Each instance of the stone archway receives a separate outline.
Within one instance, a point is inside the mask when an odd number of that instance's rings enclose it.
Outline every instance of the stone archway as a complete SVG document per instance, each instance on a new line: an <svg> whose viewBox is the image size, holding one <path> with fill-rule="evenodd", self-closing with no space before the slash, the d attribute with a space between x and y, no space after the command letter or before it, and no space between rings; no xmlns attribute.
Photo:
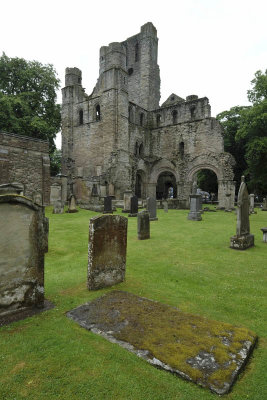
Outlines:
<svg viewBox="0 0 267 400"><path fill-rule="evenodd" d="M160 173L157 180L156 193L156 198L158 199L175 198L177 197L177 188L176 181L175 177L173 173L168 171L165 171Z"/></svg>
<svg viewBox="0 0 267 400"><path fill-rule="evenodd" d="M168 160L164 159L163 159L159 161L153 166L153 167L149 178L147 188L147 192L148 196L156 198L158 180L160 175L163 174L169 175L170 179L171 177L171 182L168 183L173 183L168 187L172 186L176 196L177 194L177 189L178 175L173 163Z"/></svg>

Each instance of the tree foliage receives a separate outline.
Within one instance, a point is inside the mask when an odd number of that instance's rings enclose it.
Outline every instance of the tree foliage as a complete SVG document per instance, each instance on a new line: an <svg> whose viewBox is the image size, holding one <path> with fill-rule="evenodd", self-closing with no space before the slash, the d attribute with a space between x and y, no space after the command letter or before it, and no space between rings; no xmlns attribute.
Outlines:
<svg viewBox="0 0 267 400"><path fill-rule="evenodd" d="M248 98L252 105L248 107L241 107L237 106L232 108L228 111L224 111L217 116L224 128L224 138L225 150L231 153L235 158L237 162L235 170L235 179L239 186L241 174L246 174L249 190L261 195L267 194L267 69L264 74L259 70L255 74L255 78L251 81L252 85L252 89L248 90Z"/></svg>
<svg viewBox="0 0 267 400"><path fill-rule="evenodd" d="M61 164L62 154L61 150L57 149L55 149L50 155L50 172L51 176L55 176L60 173L61 169Z"/></svg>
<svg viewBox="0 0 267 400"><path fill-rule="evenodd" d="M56 134L59 130L61 121L60 114L60 107L56 102L56 91L59 87L59 80L52 65L44 65L36 61L28 61L22 58L8 58L4 52L0 58L0 129L7 132L48 140L50 145L50 153L55 149L54 140Z"/></svg>

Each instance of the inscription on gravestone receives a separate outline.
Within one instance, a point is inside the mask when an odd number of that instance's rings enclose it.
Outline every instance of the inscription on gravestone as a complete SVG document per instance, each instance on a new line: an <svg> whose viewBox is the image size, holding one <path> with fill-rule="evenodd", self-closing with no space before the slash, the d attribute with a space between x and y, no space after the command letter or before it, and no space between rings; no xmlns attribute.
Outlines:
<svg viewBox="0 0 267 400"><path fill-rule="evenodd" d="M101 215L90 219L89 228L88 262L88 278L87 285L89 290L95 290L114 285L125 280L126 258L127 236L127 226L128 222L127 218L117 215Z"/></svg>

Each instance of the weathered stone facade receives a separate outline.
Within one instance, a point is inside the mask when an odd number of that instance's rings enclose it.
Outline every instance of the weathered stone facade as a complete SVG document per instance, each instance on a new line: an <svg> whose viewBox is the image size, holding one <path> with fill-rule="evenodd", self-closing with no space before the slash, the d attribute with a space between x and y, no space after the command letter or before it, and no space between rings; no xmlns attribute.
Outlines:
<svg viewBox="0 0 267 400"><path fill-rule="evenodd" d="M121 43L114 43L100 48L100 74L93 92L88 96L82 86L82 72L77 68L66 68L65 87L62 91L62 150L63 154L62 173L68 176L69 191L73 190L80 204L89 204L92 193L99 196L114 195L116 199L122 199L125 191L130 190L140 198L153 197L161 198L166 196L166 191L172 186L174 194L181 204L187 204L195 174L202 169L210 169L217 174L219 206L225 207L225 193L231 193L233 205L235 187L232 168L235 162L232 156L224 151L221 125L211 114L209 100L193 95L187 96L186 100L172 93L160 108L160 78L157 57L158 39L156 30L152 23L148 23L141 27L141 32Z"/></svg>
<svg viewBox="0 0 267 400"><path fill-rule="evenodd" d="M23 192L25 196L34 200L38 196L42 198L42 204L48 205L50 200L50 170L49 145L47 141L40 140L18 135L4 133L0 131L0 184L4 184L13 182L17 182L23 185Z"/></svg>

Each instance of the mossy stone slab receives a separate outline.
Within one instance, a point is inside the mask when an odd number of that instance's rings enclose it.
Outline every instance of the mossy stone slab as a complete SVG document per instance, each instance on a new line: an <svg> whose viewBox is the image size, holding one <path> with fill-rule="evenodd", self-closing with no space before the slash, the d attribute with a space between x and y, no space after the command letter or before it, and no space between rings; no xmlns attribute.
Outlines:
<svg viewBox="0 0 267 400"><path fill-rule="evenodd" d="M67 313L67 316L77 322L83 327L106 338L110 341L118 344L148 361L152 365L167 370L208 389L220 395L229 392L238 374L244 366L257 340L257 336L246 328L236 327L227 323L218 322L195 315L182 312L176 308L163 304L122 291L112 291L105 295L81 306Z"/></svg>

